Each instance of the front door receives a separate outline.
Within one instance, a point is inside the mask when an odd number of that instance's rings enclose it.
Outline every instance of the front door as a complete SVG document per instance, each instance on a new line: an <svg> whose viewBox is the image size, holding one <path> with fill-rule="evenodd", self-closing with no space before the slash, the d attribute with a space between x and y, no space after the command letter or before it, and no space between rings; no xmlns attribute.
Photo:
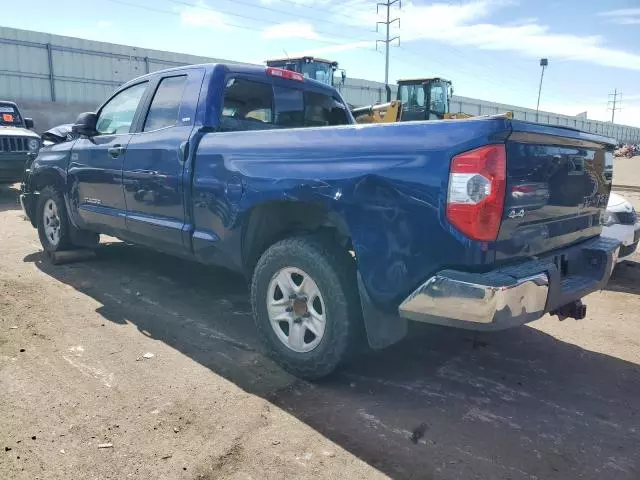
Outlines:
<svg viewBox="0 0 640 480"><path fill-rule="evenodd" d="M158 78L151 85L152 94L146 104L139 128L129 143L123 166L123 177L124 193L127 211L126 221L129 238L140 238L159 249L180 252L184 250L183 233L186 228L184 199L190 180L184 173L189 148L188 141L194 127L197 102L203 76L202 69L194 69Z"/></svg>
<svg viewBox="0 0 640 480"><path fill-rule="evenodd" d="M71 212L78 225L100 232L116 234L125 229L126 206L122 186L122 169L127 147L132 136L131 130L149 82L141 82L116 93L98 112L97 127L98 134L90 138L82 137L76 141L72 150L68 173L70 185Z"/></svg>

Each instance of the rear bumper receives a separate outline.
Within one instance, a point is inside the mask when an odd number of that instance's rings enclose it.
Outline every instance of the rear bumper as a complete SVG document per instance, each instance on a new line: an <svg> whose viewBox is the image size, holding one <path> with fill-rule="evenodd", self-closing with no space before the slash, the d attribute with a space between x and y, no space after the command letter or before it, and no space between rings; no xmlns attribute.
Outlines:
<svg viewBox="0 0 640 480"><path fill-rule="evenodd" d="M498 269L485 273L470 273L453 270L444 270L432 276L403 301L399 307L399 316L412 320L475 330L498 330L528 323L540 317L605 286L617 261L620 241L604 237L598 237L574 246L554 252L548 256L516 265Z"/></svg>

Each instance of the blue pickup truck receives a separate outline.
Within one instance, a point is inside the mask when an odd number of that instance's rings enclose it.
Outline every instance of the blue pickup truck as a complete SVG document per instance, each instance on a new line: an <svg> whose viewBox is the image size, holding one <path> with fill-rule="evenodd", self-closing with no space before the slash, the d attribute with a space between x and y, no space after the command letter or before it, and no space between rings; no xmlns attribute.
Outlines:
<svg viewBox="0 0 640 480"><path fill-rule="evenodd" d="M332 372L363 345L382 349L405 336L409 320L476 330L496 330L521 325L549 313L564 317L583 318L586 310L580 299L605 285L615 264L619 243L599 236L611 184L603 172L614 147L613 140L562 127L537 125L498 116L462 120L357 126L338 91L290 71L271 68L215 64L184 67L149 74L124 84L94 113L81 114L73 128L76 138L43 148L26 172L20 199L47 252L97 245L101 233L207 264L221 265L243 273L251 283L251 301L258 331L275 358L287 369L300 377L319 378Z"/></svg>

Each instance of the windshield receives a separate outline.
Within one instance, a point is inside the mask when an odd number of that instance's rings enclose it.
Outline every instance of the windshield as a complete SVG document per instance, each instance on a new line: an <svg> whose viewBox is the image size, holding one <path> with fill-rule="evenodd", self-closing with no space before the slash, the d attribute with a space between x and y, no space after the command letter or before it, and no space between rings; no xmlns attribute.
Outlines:
<svg viewBox="0 0 640 480"><path fill-rule="evenodd" d="M448 113L449 108L448 95L448 85L442 82L433 82L430 87L430 108L431 112L441 115Z"/></svg>
<svg viewBox="0 0 640 480"><path fill-rule="evenodd" d="M23 121L17 109L13 105L0 103L0 125L7 126L23 126Z"/></svg>
<svg viewBox="0 0 640 480"><path fill-rule="evenodd" d="M399 87L400 99L404 110L423 109L425 106L425 98L423 84L404 84Z"/></svg>
<svg viewBox="0 0 640 480"><path fill-rule="evenodd" d="M329 64L317 62L312 62L308 63L302 63L302 73L304 77L313 79L321 82L328 85L332 85L333 79L333 67Z"/></svg>

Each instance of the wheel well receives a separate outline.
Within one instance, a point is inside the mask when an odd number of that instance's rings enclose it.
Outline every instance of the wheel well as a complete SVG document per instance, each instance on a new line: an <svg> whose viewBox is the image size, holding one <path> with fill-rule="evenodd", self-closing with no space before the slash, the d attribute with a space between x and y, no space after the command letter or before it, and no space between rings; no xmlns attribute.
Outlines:
<svg viewBox="0 0 640 480"><path fill-rule="evenodd" d="M315 204L302 202L282 201L275 201L253 208L249 214L248 221L244 229L242 247L243 263L247 276L251 276L254 268L263 252L271 245L285 238L305 233L320 232L330 236L347 250L352 250L350 235L346 224L340 215Z"/></svg>
<svg viewBox="0 0 640 480"><path fill-rule="evenodd" d="M45 187L50 185L55 187L58 191L63 192L64 186L64 181L59 173L51 170L46 170L35 175L32 181L31 187L33 191L38 191Z"/></svg>

